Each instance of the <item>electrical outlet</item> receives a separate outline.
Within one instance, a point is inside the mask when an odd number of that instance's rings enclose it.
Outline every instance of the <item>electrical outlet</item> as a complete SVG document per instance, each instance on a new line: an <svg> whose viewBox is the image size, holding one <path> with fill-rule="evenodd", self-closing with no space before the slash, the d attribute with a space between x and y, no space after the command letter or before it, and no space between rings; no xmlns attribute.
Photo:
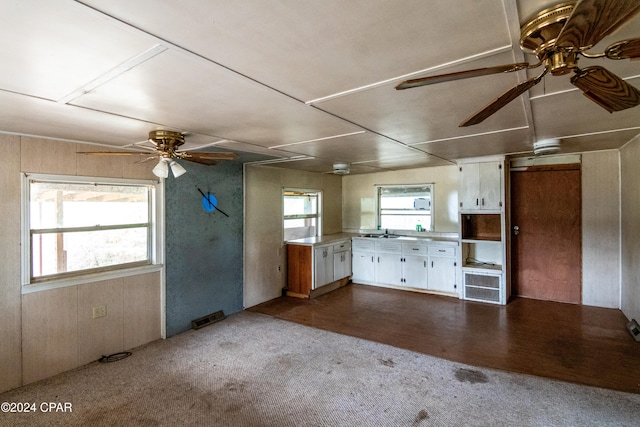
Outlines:
<svg viewBox="0 0 640 427"><path fill-rule="evenodd" d="M107 313L106 312L106 307L105 305L101 305L99 306L94 306L93 309L93 317L94 319L102 317L105 317Z"/></svg>

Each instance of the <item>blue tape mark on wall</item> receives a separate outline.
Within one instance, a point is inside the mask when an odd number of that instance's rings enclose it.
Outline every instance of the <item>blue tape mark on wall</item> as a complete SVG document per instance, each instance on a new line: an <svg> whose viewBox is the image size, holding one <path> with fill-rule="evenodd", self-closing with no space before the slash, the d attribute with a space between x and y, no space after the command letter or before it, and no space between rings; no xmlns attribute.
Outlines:
<svg viewBox="0 0 640 427"><path fill-rule="evenodd" d="M190 329L192 320L220 310L227 315L242 311L243 293L243 211L242 164L235 162L222 162L214 166L182 162L188 173L178 178L165 179L166 219L166 299L167 337ZM203 209L201 196L196 187L207 193L215 194L217 205L230 216L224 216L218 209L208 212Z"/></svg>

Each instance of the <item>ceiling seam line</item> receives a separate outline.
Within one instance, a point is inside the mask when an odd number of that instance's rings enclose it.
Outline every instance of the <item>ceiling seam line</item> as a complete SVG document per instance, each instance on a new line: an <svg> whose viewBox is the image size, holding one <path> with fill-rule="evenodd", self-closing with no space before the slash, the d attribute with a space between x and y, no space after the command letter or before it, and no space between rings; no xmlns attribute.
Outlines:
<svg viewBox="0 0 640 427"><path fill-rule="evenodd" d="M439 159L450 163L455 164L452 160L446 159L423 150L410 146L407 144L383 134L363 126L355 122L323 109L315 105L309 105L310 107L323 112L351 124L356 126L366 131L379 136L387 139L408 148L423 152L424 153Z"/></svg>
<svg viewBox="0 0 640 427"><path fill-rule="evenodd" d="M76 2L100 14L116 21L128 27L132 28L169 45L173 48L177 49L220 67L228 71L284 96L290 99L306 105L304 101L260 81L220 63L203 55L189 49L183 47L175 43L154 34L137 26L123 20L107 13L91 5L86 4L80 0L73 0Z"/></svg>
<svg viewBox="0 0 640 427"><path fill-rule="evenodd" d="M313 99L305 102L308 105L313 105L345 96L375 88L388 84L395 81L404 80L423 74L429 73L449 68L455 66L464 64L505 52L512 49L511 45L507 46L503 46L473 55L469 56L442 64L435 65L435 66L387 79L340 92L322 97Z"/></svg>

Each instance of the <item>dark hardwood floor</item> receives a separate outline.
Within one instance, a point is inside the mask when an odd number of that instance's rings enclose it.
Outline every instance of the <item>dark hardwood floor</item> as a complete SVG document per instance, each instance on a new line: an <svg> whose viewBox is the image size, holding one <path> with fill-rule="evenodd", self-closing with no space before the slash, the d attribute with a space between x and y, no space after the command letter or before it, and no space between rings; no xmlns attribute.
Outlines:
<svg viewBox="0 0 640 427"><path fill-rule="evenodd" d="M282 297L253 307L248 310L309 326L378 342L471 365L527 374L628 392L640 393L640 343L633 339L626 328L627 318L618 310L518 298L503 306L459 300L455 298L354 284L350 284L327 294L311 300Z"/></svg>

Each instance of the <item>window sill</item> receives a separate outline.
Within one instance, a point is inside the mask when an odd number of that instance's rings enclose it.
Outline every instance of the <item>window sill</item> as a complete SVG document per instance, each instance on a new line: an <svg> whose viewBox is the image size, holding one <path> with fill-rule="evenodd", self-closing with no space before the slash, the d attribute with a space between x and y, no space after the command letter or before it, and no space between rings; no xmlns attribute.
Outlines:
<svg viewBox="0 0 640 427"><path fill-rule="evenodd" d="M164 266L161 264L148 265L129 268L104 272L82 275L33 284L26 284L22 286L22 294L28 294L43 291L70 286L74 286L107 280L161 271Z"/></svg>

